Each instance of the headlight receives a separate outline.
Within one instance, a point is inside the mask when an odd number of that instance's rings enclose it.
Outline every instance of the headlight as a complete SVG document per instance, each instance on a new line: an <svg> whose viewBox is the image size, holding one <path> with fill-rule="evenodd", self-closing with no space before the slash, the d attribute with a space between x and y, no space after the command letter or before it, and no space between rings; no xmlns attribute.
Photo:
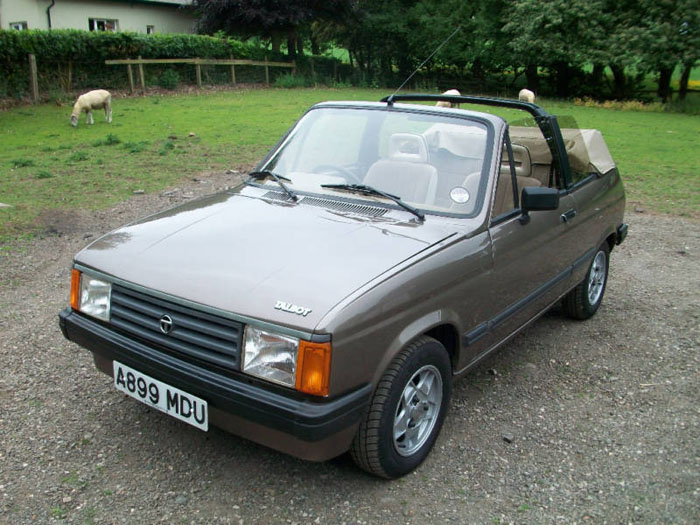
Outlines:
<svg viewBox="0 0 700 525"><path fill-rule="evenodd" d="M275 334L247 325L245 333L243 364L243 372L264 379L290 387L294 387L296 380L296 370L299 339Z"/></svg>
<svg viewBox="0 0 700 525"><path fill-rule="evenodd" d="M74 309L91 316L105 321L109 321L110 315L110 306L111 284L74 269L72 272L71 295L71 305Z"/></svg>
<svg viewBox="0 0 700 525"><path fill-rule="evenodd" d="M269 332L249 325L245 331L242 369L245 373L307 393L319 396L328 396L329 390L331 355L331 342L316 343Z"/></svg>

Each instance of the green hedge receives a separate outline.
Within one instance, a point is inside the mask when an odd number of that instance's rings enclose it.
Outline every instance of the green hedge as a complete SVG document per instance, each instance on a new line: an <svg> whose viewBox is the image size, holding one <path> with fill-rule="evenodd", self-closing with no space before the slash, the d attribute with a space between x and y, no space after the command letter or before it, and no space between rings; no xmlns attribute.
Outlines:
<svg viewBox="0 0 700 525"><path fill-rule="evenodd" d="M231 39L225 39L201 35L183 34L153 34L149 35L129 32L103 32L76 30L32 30L26 31L0 30L0 62L6 67L19 60L25 60L28 53L33 53L44 60L66 61L70 60L101 61L109 59L134 58L140 55L144 58L227 58L231 55L237 58L263 59L266 54L271 59L282 60L284 56L278 55L254 45Z"/></svg>
<svg viewBox="0 0 700 525"><path fill-rule="evenodd" d="M114 88L125 87L125 77L123 69L118 66L105 66L104 61L108 59L142 58L227 58L263 60L266 55L271 61L286 61L287 57L252 44L232 39L188 34L154 34L150 35L127 32L92 32L81 30L32 30L26 31L0 30L0 84L0 97L20 97L26 94L28 85L28 53L36 54L41 92L60 91L65 85L68 62L72 69L71 88L78 89L97 87Z"/></svg>

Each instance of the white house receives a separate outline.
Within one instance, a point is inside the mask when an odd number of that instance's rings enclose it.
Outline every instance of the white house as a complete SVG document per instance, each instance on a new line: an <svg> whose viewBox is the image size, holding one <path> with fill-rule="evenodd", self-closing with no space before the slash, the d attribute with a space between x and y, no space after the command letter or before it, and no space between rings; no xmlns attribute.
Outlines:
<svg viewBox="0 0 700 525"><path fill-rule="evenodd" d="M131 31L143 33L193 33L195 20L191 7L191 0L0 0L0 29L81 29L93 31Z"/></svg>

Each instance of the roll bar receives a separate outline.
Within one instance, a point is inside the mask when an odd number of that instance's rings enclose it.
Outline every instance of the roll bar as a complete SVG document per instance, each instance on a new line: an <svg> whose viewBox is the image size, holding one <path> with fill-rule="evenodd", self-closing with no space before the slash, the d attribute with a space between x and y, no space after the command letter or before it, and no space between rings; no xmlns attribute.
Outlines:
<svg viewBox="0 0 700 525"><path fill-rule="evenodd" d="M412 101L429 101L433 102L442 101L446 101L455 104L478 104L490 106L497 106L527 111L535 117L550 117L549 113L536 104L508 99L474 96L456 96L436 94L405 94L403 95L392 95L382 98L381 101L386 103L391 107L395 102Z"/></svg>

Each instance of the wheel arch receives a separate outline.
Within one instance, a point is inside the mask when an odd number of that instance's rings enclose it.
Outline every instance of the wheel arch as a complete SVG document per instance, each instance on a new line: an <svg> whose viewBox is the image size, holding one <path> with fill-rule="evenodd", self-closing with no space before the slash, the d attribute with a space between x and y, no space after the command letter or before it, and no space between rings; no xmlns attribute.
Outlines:
<svg viewBox="0 0 700 525"><path fill-rule="evenodd" d="M459 333L457 329L453 324L448 323L444 323L430 329L423 334L424 335L431 337L441 343L446 350L449 356L453 371L457 368L460 349L459 343L460 341Z"/></svg>
<svg viewBox="0 0 700 525"><path fill-rule="evenodd" d="M429 336L441 343L447 351L452 370L456 370L460 351L460 339L457 318L454 312L439 310L427 314L417 319L403 328L391 342L375 370L372 382L376 386L379 380L394 359L403 349L421 336Z"/></svg>

